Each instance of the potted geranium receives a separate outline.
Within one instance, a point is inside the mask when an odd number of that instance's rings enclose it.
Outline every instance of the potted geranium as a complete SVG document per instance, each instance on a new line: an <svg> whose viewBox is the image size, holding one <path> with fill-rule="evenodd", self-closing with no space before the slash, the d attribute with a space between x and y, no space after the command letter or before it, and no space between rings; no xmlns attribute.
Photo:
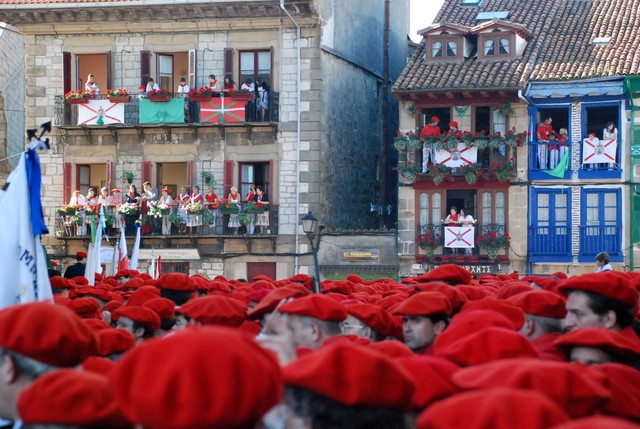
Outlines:
<svg viewBox="0 0 640 429"><path fill-rule="evenodd" d="M162 89L155 89L148 93L148 99L153 102L166 102L170 101L172 94L169 90L165 88L160 88Z"/></svg>
<svg viewBox="0 0 640 429"><path fill-rule="evenodd" d="M255 95L253 91L245 90L237 90L239 91L234 91L229 93L229 96L235 98L233 99L242 100L251 100L253 99Z"/></svg>
<svg viewBox="0 0 640 429"><path fill-rule="evenodd" d="M517 165L515 159L511 158L510 160L499 162L493 162L490 168L490 172L494 173L499 181L508 181L516 171L516 167Z"/></svg>
<svg viewBox="0 0 640 429"><path fill-rule="evenodd" d="M197 90L194 89L190 90L189 95L189 99L192 101L210 101L212 96L213 96L213 92L210 87L203 87Z"/></svg>
<svg viewBox="0 0 640 429"><path fill-rule="evenodd" d="M117 89L107 89L107 93L109 101L113 103L125 103L131 101L131 97L127 90L122 88Z"/></svg>
<svg viewBox="0 0 640 429"><path fill-rule="evenodd" d="M125 203L118 206L117 211L122 214L128 216L137 216L139 213L139 207L134 203Z"/></svg>
<svg viewBox="0 0 640 429"><path fill-rule="evenodd" d="M66 101L70 104L87 104L91 97L91 93L84 91L77 90L73 90L66 93L65 96Z"/></svg>
<svg viewBox="0 0 640 429"><path fill-rule="evenodd" d="M492 260L496 259L499 250L508 246L510 242L510 237L507 232L487 231L482 231L479 236L475 240L480 248L485 248L487 252L488 257Z"/></svg>
<svg viewBox="0 0 640 429"><path fill-rule="evenodd" d="M435 184L438 185L443 182L444 178L452 172L451 168L443 164L431 164L431 163L427 165L427 173L432 177Z"/></svg>
<svg viewBox="0 0 640 429"><path fill-rule="evenodd" d="M435 249L441 245L441 235L432 230L427 231L427 232L420 235L416 238L416 242L419 247L424 250L429 257L433 256Z"/></svg>
<svg viewBox="0 0 640 429"><path fill-rule="evenodd" d="M57 211L60 216L75 215L77 211L78 207L78 206L67 205L63 205L57 209Z"/></svg>
<svg viewBox="0 0 640 429"><path fill-rule="evenodd" d="M482 172L482 167L480 163L474 163L472 164L465 165L459 168L459 172L464 175L466 181L470 184L475 184Z"/></svg>
<svg viewBox="0 0 640 429"><path fill-rule="evenodd" d="M415 163L412 161L400 161L397 166L392 168L393 171L397 171L400 180L407 183L413 183L415 180L415 175L420 173L421 169L420 165Z"/></svg>
<svg viewBox="0 0 640 429"><path fill-rule="evenodd" d="M237 214L239 211L239 205L235 203L231 203L228 199L220 199L220 203L218 207L220 213L225 214Z"/></svg>

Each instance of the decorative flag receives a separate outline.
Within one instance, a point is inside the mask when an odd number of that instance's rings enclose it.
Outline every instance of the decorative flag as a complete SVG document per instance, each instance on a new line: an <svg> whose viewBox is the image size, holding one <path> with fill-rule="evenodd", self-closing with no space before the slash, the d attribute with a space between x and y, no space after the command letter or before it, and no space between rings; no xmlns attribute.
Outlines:
<svg viewBox="0 0 640 429"><path fill-rule="evenodd" d="M0 309L16 304L34 301L52 301L53 296L48 276L48 270L44 250L40 240L42 234L48 233L43 217L40 197L41 185L41 174L39 157L35 150L31 149L21 155L18 165L8 177L4 186L0 192Z"/></svg>
<svg viewBox="0 0 640 429"><path fill-rule="evenodd" d="M235 99L232 97L221 97L219 98L212 98L211 101L200 103L200 122L217 123L236 123L245 122L245 104L246 100L242 99Z"/></svg>
<svg viewBox="0 0 640 429"><path fill-rule="evenodd" d="M157 260L154 273L155 273L154 279L155 279L159 278L162 274L162 263L160 255L159 257L158 255Z"/></svg>
<svg viewBox="0 0 640 429"><path fill-rule="evenodd" d="M120 124L124 124L124 103L113 103L107 100L91 100L86 104L78 104L78 125L97 125Z"/></svg>
<svg viewBox="0 0 640 429"><path fill-rule="evenodd" d="M92 216L91 226L92 232L92 242L89 244L88 249L87 264L86 262L84 277L89 281L89 285L95 285L95 273L102 273L101 260L101 248L102 234L104 219L104 209L101 205L100 210L100 214L97 220L96 216Z"/></svg>
<svg viewBox="0 0 640 429"><path fill-rule="evenodd" d="M583 164L603 163L616 163L617 140L613 139L608 141L600 140L596 137L591 137L583 140L582 161Z"/></svg>
<svg viewBox="0 0 640 429"><path fill-rule="evenodd" d="M455 168L470 165L477 162L477 147L474 145L468 147L463 143L458 143L457 148L453 150L443 149L435 151L435 163L439 164L443 164L448 167Z"/></svg>
<svg viewBox="0 0 640 429"><path fill-rule="evenodd" d="M554 169L550 170L542 170L543 172L548 174L557 178L563 178L568 168L569 160L569 152L567 149L563 155L558 164Z"/></svg>
<svg viewBox="0 0 640 429"><path fill-rule="evenodd" d="M136 223L136 236L133 249L131 258L129 262L129 269L137 270L138 265L139 251L141 236L141 226Z"/></svg>
<svg viewBox="0 0 640 429"><path fill-rule="evenodd" d="M445 227L444 247L451 248L474 248L475 239L474 235L475 235L474 227Z"/></svg>
<svg viewBox="0 0 640 429"><path fill-rule="evenodd" d="M108 276L112 276L116 274L119 260L119 251L120 247L119 244L119 240L118 240L113 250L112 258L108 272Z"/></svg>
<svg viewBox="0 0 640 429"><path fill-rule="evenodd" d="M184 98L173 98L166 102L153 102L144 98L139 100L139 123L142 124L178 123L184 123Z"/></svg>
<svg viewBox="0 0 640 429"><path fill-rule="evenodd" d="M127 270L129 269L128 251L127 246L125 235L125 226L123 221L121 228L121 235L118 250L118 271Z"/></svg>

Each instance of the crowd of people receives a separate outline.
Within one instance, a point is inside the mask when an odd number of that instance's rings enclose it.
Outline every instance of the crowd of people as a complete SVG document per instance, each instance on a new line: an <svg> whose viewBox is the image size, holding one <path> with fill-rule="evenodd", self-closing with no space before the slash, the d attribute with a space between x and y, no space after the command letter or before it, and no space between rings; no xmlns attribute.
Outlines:
<svg viewBox="0 0 640 429"><path fill-rule="evenodd" d="M111 428L184 429L213 428L399 428L518 428L523 429L638 428L640 420L640 340L636 333L639 274L611 271L568 277L560 272L547 276L519 277L518 273L474 276L458 265L442 265L422 275L407 278L366 280L356 275L321 282L322 293L312 294L312 278L301 274L278 281L260 274L249 281L171 273L153 279L148 275L125 269L90 286L84 277L51 277L56 302L19 304L0 311L0 386L0 416L28 428Z"/></svg>
<svg viewBox="0 0 640 429"><path fill-rule="evenodd" d="M251 202L267 208L259 213L251 214L256 217L250 222L259 228L259 232L266 233L269 228L269 199L262 185L249 185L248 192L243 198L239 195L236 187L232 187L226 198L219 198L214 191L212 186L208 186L203 196L199 186L195 186L191 189L187 186L183 186L175 199L171 194L171 190L165 187L159 191L147 180L143 184L143 192L139 193L135 184L129 184L129 191L122 197L120 189L112 189L110 194L108 188L103 187L97 199L93 188L89 188L85 197L79 189L75 191L71 197L68 206L76 207L77 224L75 234L82 236L90 233L89 228L92 218L88 213L98 215L102 207L105 215L110 216L110 221L106 232L110 234L118 233L121 228L125 227L125 235L136 235L136 224L145 218L147 222L141 225L141 233L151 235L170 235L174 223L178 234L196 235L202 232L198 229L203 226L205 210L211 215L208 219L213 228L213 233L223 233L219 224L223 219L223 214L218 210L221 204L236 204L239 208L239 213L230 215L227 227L237 234L241 225L242 206ZM171 220L174 213L179 219ZM71 219L72 215L67 222L76 222Z"/></svg>

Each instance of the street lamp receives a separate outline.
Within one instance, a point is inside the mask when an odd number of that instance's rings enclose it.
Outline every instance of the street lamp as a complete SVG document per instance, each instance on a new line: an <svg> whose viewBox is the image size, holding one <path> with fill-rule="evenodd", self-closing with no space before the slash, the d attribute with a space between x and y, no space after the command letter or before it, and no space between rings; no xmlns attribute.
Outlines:
<svg viewBox="0 0 640 429"><path fill-rule="evenodd" d="M321 293L321 287L319 270L318 259L318 248L319 248L322 226L320 226L318 221L312 214L310 210L308 214L303 217L301 221L303 230L309 239L313 255L315 274L315 279L313 289L314 293Z"/></svg>

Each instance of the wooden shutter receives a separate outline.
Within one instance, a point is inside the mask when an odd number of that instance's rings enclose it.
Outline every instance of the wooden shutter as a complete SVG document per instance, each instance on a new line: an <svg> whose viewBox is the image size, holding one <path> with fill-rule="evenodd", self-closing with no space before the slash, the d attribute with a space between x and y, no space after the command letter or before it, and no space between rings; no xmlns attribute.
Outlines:
<svg viewBox="0 0 640 429"><path fill-rule="evenodd" d="M233 59L234 49L232 48L224 48L224 77L228 76L233 76Z"/></svg>
<svg viewBox="0 0 640 429"><path fill-rule="evenodd" d="M234 160L224 160L224 170L223 174L224 178L224 198L226 198L230 192L230 188L233 186L234 170Z"/></svg>
<svg viewBox="0 0 640 429"><path fill-rule="evenodd" d="M194 161L187 161L187 183L189 188L193 193L193 189L194 171Z"/></svg>
<svg viewBox="0 0 640 429"><path fill-rule="evenodd" d="M265 183L265 192L266 192L270 202L274 202L276 201L274 193L274 170L273 172L274 167L274 163L273 161L269 161L268 171L269 173L269 178L268 182Z"/></svg>
<svg viewBox="0 0 640 429"><path fill-rule="evenodd" d="M112 68L113 64L112 60L113 54L112 56L112 51L107 51L106 54L106 71L107 87L104 91L107 89L115 88L113 80L113 70Z"/></svg>
<svg viewBox="0 0 640 429"><path fill-rule="evenodd" d="M140 59L141 81L141 85L146 85L151 75L150 64L151 66L151 56L150 51L146 50L140 50Z"/></svg>
<svg viewBox="0 0 640 429"><path fill-rule="evenodd" d="M197 75L197 51L194 49L190 49L188 52L188 84L191 89L196 89Z"/></svg>
<svg viewBox="0 0 640 429"><path fill-rule="evenodd" d="M109 190L109 194L111 193L111 189L115 188L114 187L114 178L115 174L114 166L112 161L107 161L106 164L106 182L107 182L106 186Z"/></svg>
<svg viewBox="0 0 640 429"><path fill-rule="evenodd" d="M143 161L142 164L142 183L146 182L151 180L151 178L152 162L150 161Z"/></svg>
<svg viewBox="0 0 640 429"><path fill-rule="evenodd" d="M72 163L68 162L65 162L63 168L63 199L64 199L63 203L66 204L69 202L72 192Z"/></svg>
<svg viewBox="0 0 640 429"><path fill-rule="evenodd" d="M65 94L71 90L71 52L63 52L63 93Z"/></svg>

